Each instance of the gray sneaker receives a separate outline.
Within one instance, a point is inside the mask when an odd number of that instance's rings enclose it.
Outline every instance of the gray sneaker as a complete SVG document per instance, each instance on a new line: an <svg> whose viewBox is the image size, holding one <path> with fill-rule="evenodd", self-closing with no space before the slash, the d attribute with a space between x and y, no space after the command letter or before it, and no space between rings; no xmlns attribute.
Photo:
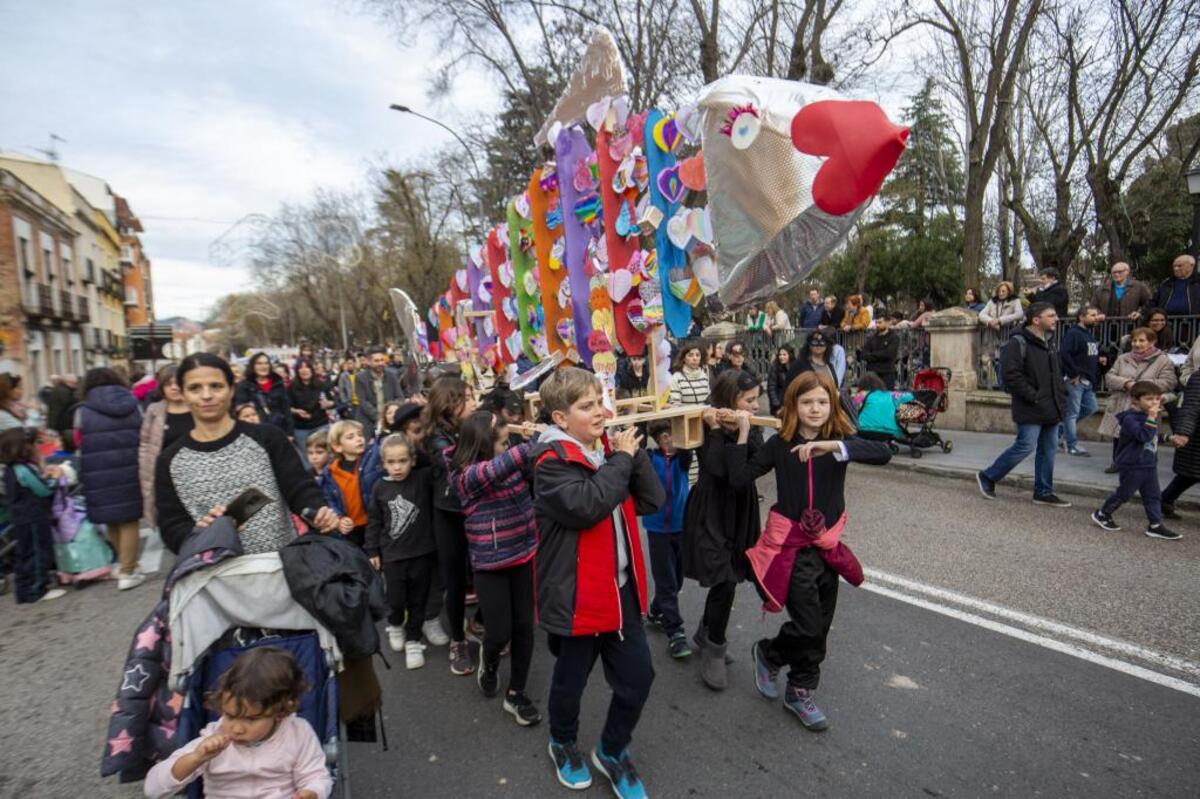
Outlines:
<svg viewBox="0 0 1200 799"><path fill-rule="evenodd" d="M471 660L469 644L465 641L459 642L451 642L449 649L450 669L453 674L460 676L471 675L474 671L474 667Z"/></svg>
<svg viewBox="0 0 1200 799"><path fill-rule="evenodd" d="M829 726L826 716L815 704L811 690L788 685L785 692L784 707L797 716L805 727L812 731L825 731Z"/></svg>
<svg viewBox="0 0 1200 799"><path fill-rule="evenodd" d="M1032 502L1036 504L1062 508L1068 508L1072 507L1071 503L1058 497L1052 493L1041 495L1034 495Z"/></svg>

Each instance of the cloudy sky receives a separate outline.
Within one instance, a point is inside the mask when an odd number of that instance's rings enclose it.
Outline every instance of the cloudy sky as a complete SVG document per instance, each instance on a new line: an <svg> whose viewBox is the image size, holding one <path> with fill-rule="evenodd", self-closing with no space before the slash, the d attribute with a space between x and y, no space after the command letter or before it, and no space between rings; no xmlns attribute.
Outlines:
<svg viewBox="0 0 1200 799"><path fill-rule="evenodd" d="M156 315L203 318L213 299L247 285L245 270L210 258L210 244L244 214L273 212L282 201L303 201L315 187L351 188L364 185L371 165L400 162L441 146L450 136L430 124L386 110L390 102L403 102L453 124L496 106L488 79L469 75L457 81L453 93L434 104L425 97L432 43L401 43L375 19L354 12L352 4L335 0L270 0L175 3L71 0L3 0L0 4L0 75L0 148L31 155L48 146L51 131L67 141L59 146L62 164L105 178L116 192L126 196L146 228L143 239L154 266Z"/></svg>

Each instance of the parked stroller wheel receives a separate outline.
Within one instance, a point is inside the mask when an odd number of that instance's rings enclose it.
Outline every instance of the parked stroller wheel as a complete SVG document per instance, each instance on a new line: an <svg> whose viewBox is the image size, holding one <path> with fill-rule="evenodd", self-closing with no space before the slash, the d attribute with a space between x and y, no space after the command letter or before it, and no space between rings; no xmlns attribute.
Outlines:
<svg viewBox="0 0 1200 799"><path fill-rule="evenodd" d="M891 453L894 455L899 453L899 446L893 441L888 441L887 445Z"/></svg>
<svg viewBox="0 0 1200 799"><path fill-rule="evenodd" d="M947 454L951 452L953 448L952 441L947 440L942 442L941 447L942 451Z"/></svg>
<svg viewBox="0 0 1200 799"><path fill-rule="evenodd" d="M910 456L915 459L920 459L923 455L922 450L916 447L910 447Z"/></svg>

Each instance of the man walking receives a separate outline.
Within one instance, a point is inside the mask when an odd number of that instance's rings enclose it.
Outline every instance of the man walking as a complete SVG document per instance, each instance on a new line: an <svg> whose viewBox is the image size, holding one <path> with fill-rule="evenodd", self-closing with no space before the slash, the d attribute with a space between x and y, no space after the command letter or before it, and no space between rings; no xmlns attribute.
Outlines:
<svg viewBox="0 0 1200 799"><path fill-rule="evenodd" d="M1101 316L1096 306L1089 304L1081 307L1077 313L1077 323L1065 333L1059 352L1060 363L1067 390L1067 403L1063 421L1063 430L1066 450L1071 456L1089 457L1090 453L1078 445L1077 424L1095 413L1098 407L1094 387L1098 381L1099 345L1091 330Z"/></svg>
<svg viewBox="0 0 1200 799"><path fill-rule="evenodd" d="M1017 424L1017 439L986 469L976 474L978 487L985 498L996 499L995 485L1036 449L1033 503L1057 507L1070 507L1070 503L1058 498L1053 492L1053 473L1059 426L1064 416L1067 394L1056 353L1048 346L1046 338L1054 331L1058 317L1055 307L1048 303L1035 303L1027 310L1027 326L1013 334L1001 353L1001 367L1005 388L1011 395L1013 421Z"/></svg>
<svg viewBox="0 0 1200 799"><path fill-rule="evenodd" d="M799 319L801 329L812 330L820 327L825 309L819 292L816 288L812 288L808 292L806 301L800 311Z"/></svg>

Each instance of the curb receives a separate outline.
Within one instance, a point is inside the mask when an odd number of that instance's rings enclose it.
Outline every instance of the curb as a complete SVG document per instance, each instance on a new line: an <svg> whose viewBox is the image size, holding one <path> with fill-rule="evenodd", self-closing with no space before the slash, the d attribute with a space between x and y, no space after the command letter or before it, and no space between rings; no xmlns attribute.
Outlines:
<svg viewBox="0 0 1200 799"><path fill-rule="evenodd" d="M977 470L951 466L929 464L905 457L903 452L890 460L889 466L917 473L970 481L974 481ZM1055 489L1066 493L1102 499L1107 498L1112 492L1112 488L1100 486L1094 484L1059 480L1054 481ZM1010 474L998 485L1013 486L1032 491L1034 480L1032 476ZM1181 497L1175 504L1176 509L1200 510L1200 499ZM1140 505L1140 500L1130 500Z"/></svg>

